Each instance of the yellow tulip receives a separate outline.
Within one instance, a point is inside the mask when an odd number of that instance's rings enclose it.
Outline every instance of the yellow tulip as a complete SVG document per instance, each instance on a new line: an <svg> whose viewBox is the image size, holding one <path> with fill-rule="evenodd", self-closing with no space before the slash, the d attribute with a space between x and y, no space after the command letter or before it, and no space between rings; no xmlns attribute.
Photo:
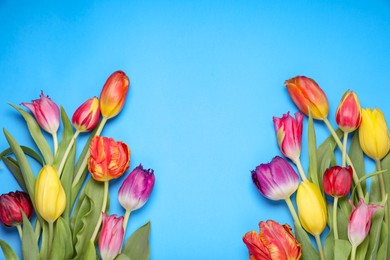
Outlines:
<svg viewBox="0 0 390 260"><path fill-rule="evenodd" d="M320 190L316 185L308 181L303 181L299 186L297 192L296 199L298 211L299 218L302 225L304 229L314 236L318 235L322 233L326 225L327 219L327 211L324 199L321 194Z"/></svg>
<svg viewBox="0 0 390 260"><path fill-rule="evenodd" d="M47 221L47 222L52 223L64 212L66 204L66 196L63 188L59 179L58 174L56 169L50 165L45 165L41 170L36 181L35 186L35 199L36 209L41 217Z"/></svg>
<svg viewBox="0 0 390 260"><path fill-rule="evenodd" d="M386 156L389 151L390 147L390 140L388 132L388 127L385 120L383 113L379 109L375 108L374 110L368 109L362 109L362 120L361 124L359 128L359 137L360 145L365 154L374 159L379 160Z"/></svg>

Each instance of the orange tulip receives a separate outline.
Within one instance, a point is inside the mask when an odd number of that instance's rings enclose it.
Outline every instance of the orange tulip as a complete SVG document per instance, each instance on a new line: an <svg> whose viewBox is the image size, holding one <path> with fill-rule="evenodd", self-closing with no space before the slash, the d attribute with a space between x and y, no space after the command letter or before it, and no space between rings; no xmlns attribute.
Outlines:
<svg viewBox="0 0 390 260"><path fill-rule="evenodd" d="M267 260L277 259L282 260L287 260L300 259L302 251L301 246L294 236L292 232L291 227L287 224L282 225L272 220L268 220L265 222L261 221L259 225L260 227L260 234L258 234L254 231L250 231L244 235L243 240L247 247L250 255L250 260L258 260L262 259Z"/></svg>
<svg viewBox="0 0 390 260"><path fill-rule="evenodd" d="M121 142L116 142L111 138L103 137L99 136L95 136L92 140L89 148L90 152L90 156L88 160L88 168L91 173L93 178L98 181L108 181L115 178L122 176L125 171L129 168L130 156L130 149L125 143Z"/></svg>
<svg viewBox="0 0 390 260"><path fill-rule="evenodd" d="M100 95L100 107L102 115L106 118L111 118L117 115L122 109L126 99L127 93L129 88L130 80L123 71L116 71L108 78L104 86Z"/></svg>
<svg viewBox="0 0 390 260"><path fill-rule="evenodd" d="M318 85L313 79L302 76L297 76L286 81L285 85L287 88L289 94L293 101L300 110L302 112L307 115L309 114L309 109L314 119L323 119L327 118L329 109L328 101L326 96L322 89Z"/></svg>

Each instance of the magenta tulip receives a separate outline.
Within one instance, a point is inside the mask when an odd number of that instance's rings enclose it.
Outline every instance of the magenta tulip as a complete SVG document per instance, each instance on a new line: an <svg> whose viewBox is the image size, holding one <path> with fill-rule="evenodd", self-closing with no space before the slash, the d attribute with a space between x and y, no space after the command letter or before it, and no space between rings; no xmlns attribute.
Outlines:
<svg viewBox="0 0 390 260"><path fill-rule="evenodd" d="M295 162L299 160L301 150L302 134L302 124L304 115L300 112L295 113L295 120L292 116L288 113L283 115L281 118L273 117L274 125L277 137L278 144L280 148L281 153L288 158Z"/></svg>
<svg viewBox="0 0 390 260"><path fill-rule="evenodd" d="M27 107L31 111L41 128L48 132L52 134L56 133L59 127L60 119L60 112L58 107L49 97L44 95L43 90L40 95L40 99L34 100L30 103L26 103L24 102L20 105Z"/></svg>
<svg viewBox="0 0 390 260"><path fill-rule="evenodd" d="M365 204L364 200L360 199L357 208L352 205L352 209L353 209L349 218L348 227L348 237L353 247L357 248L356 247L361 244L368 234L370 229L372 215L374 214L376 210L382 208L382 206L371 204Z"/></svg>
<svg viewBox="0 0 390 260"><path fill-rule="evenodd" d="M140 165L134 169L123 182L119 190L118 198L121 205L128 211L132 211L140 208L146 203L149 198L153 188L155 182L154 171L150 169L146 170Z"/></svg>
<svg viewBox="0 0 390 260"><path fill-rule="evenodd" d="M252 177L253 182L260 192L266 197L272 200L280 200L289 198L298 188L299 180L298 176L290 164L284 159L276 155L269 164L261 164L257 166L255 170L251 171Z"/></svg>
<svg viewBox="0 0 390 260"><path fill-rule="evenodd" d="M108 217L103 211L102 215L103 219L101 232L99 237L98 246L101 256L103 260L113 260L119 253L121 249L124 237L124 233L123 224L124 219L123 216L117 218L115 214Z"/></svg>

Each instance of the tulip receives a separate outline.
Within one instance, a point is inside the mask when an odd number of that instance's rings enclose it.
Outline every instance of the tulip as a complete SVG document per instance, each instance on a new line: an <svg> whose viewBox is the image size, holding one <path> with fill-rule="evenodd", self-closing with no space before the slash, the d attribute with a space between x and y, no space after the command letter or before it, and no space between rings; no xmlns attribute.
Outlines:
<svg viewBox="0 0 390 260"><path fill-rule="evenodd" d="M66 204L66 196L63 188L59 179L58 174L56 169L50 165L45 165L41 170L38 175L35 185L35 201L36 209L40 216L48 222L53 223L64 212Z"/></svg>
<svg viewBox="0 0 390 260"><path fill-rule="evenodd" d="M81 132L85 132L93 130L97 125L99 121L100 116L99 101L97 97L94 97L89 99L80 106L78 108L74 113L72 117L72 122L77 131Z"/></svg>
<svg viewBox="0 0 390 260"><path fill-rule="evenodd" d="M315 236L321 234L325 227L327 220L327 211L326 207L325 202L318 187L312 183L308 181L303 181L299 186L297 192L296 199L298 211L299 218L302 225L306 231Z"/></svg>
<svg viewBox="0 0 390 260"><path fill-rule="evenodd" d="M299 182L299 178L290 164L284 159L276 155L269 164L261 164L257 166L255 170L251 171L252 177L253 182L259 191L266 197L272 200L285 200L288 198L297 190Z"/></svg>
<svg viewBox="0 0 390 260"><path fill-rule="evenodd" d="M368 109L362 109L362 120L361 124L359 128L359 137L360 145L365 154L372 158L376 160L380 160L386 156L389 150L390 146L390 140L388 132L388 127L385 120L383 113L379 109L375 108L374 110Z"/></svg>
<svg viewBox="0 0 390 260"><path fill-rule="evenodd" d="M357 208L351 203L352 207L352 211L349 218L348 225L348 238L351 243L352 247L352 255L351 259L354 259L356 249L363 241L367 236L369 232L370 228L372 215L379 209L383 207L382 206L371 204L365 204L363 199L360 199Z"/></svg>
<svg viewBox="0 0 390 260"><path fill-rule="evenodd" d="M31 218L33 211L33 206L30 198L28 194L20 191L12 192L0 196L0 222L9 227L15 226L19 225L23 223L22 210L28 218Z"/></svg>
<svg viewBox="0 0 390 260"><path fill-rule="evenodd" d="M129 79L123 71L117 71L110 75L103 87L102 91L100 95L100 107L103 117L107 118L111 118L117 115L122 109L125 102L130 83Z"/></svg>
<svg viewBox="0 0 390 260"><path fill-rule="evenodd" d="M288 158L295 162L299 160L301 150L302 136L302 128L303 114L298 111L295 115L295 119L288 114L290 113L284 114L281 118L273 117L274 125L277 137L278 144L280 148L281 153Z"/></svg>
<svg viewBox="0 0 390 260"><path fill-rule="evenodd" d="M343 96L336 112L336 121L340 129L347 133L351 132L355 130L360 126L361 120L361 109L359 101L357 95L352 91L346 91Z"/></svg>
<svg viewBox="0 0 390 260"><path fill-rule="evenodd" d="M326 170L323 176L323 184L325 193L331 196L336 197L343 197L347 196L350 190L352 181L352 177L353 171L351 166L345 167L335 166Z"/></svg>
<svg viewBox="0 0 390 260"><path fill-rule="evenodd" d="M124 237L124 231L122 226L123 224L123 217L116 218L116 215L107 216L103 211L102 214L103 220L101 232L99 237L98 246L101 256L103 260L113 260L119 253L121 249Z"/></svg>
<svg viewBox="0 0 390 260"><path fill-rule="evenodd" d="M327 118L329 109L328 105L328 101L326 95L318 85L313 79L302 76L297 76L290 79L285 82L288 92L293 101L296 105L305 115L309 115L309 108L311 113L311 114L314 119L323 119Z"/></svg>
<svg viewBox="0 0 390 260"><path fill-rule="evenodd" d="M130 149L126 144L122 142L117 142L113 140L115 139L99 136L95 136L91 141L89 150L90 152L90 156L88 160L88 168L91 173L93 178L98 181L104 182L122 176L125 171L129 168L130 156Z"/></svg>
<svg viewBox="0 0 390 260"><path fill-rule="evenodd" d="M59 127L60 119L60 112L58 107L49 97L44 95L42 90L40 97L40 99L34 100L30 103L26 103L24 102L20 104L29 109L33 114L40 127L49 133L53 134L56 133Z"/></svg>
<svg viewBox="0 0 390 260"><path fill-rule="evenodd" d="M282 225L272 220L268 220L265 222L261 221L259 225L260 227L260 235L254 231L247 232L243 238L243 241L246 245L249 251L250 259L254 260L261 259L270 260L274 259L287 260L300 259L302 251L301 245L299 243L295 238L292 232L291 227L287 224Z"/></svg>
<svg viewBox="0 0 390 260"><path fill-rule="evenodd" d="M152 191L155 181L154 171L150 169L147 170L143 169L142 165L140 165L134 169L124 181L120 187L118 195L118 199L123 208L127 210L132 211L141 208L147 201Z"/></svg>

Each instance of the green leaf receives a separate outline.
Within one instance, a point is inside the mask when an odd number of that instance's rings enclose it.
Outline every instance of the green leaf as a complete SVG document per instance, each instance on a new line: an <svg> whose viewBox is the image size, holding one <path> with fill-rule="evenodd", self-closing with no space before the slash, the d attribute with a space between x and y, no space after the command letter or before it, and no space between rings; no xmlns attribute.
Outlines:
<svg viewBox="0 0 390 260"><path fill-rule="evenodd" d="M388 239L388 228L386 223L382 222L381 228L380 241L381 241L377 252L377 259L386 259L387 257L387 253Z"/></svg>
<svg viewBox="0 0 390 260"><path fill-rule="evenodd" d="M376 211L373 216L371 220L371 226L369 234L369 245L367 251L367 255L370 257L368 258L374 260L378 259L376 254L380 243L380 237L383 220L384 214L384 209L382 208Z"/></svg>
<svg viewBox="0 0 390 260"><path fill-rule="evenodd" d="M381 162L382 170L387 170L385 171L387 172L383 173L383 177L385 185L385 191L389 196L390 194L390 152ZM388 198L387 201L387 214L389 220L390 218L390 198ZM387 257L390 257L390 239L388 239L387 242ZM390 225L387 225L387 234L390 234Z"/></svg>
<svg viewBox="0 0 390 260"><path fill-rule="evenodd" d="M316 138L313 119L309 110L308 127L308 143L309 163L308 178L316 185L320 188L322 195L323 193L322 182L322 178L320 181L318 174L317 157L317 155Z"/></svg>
<svg viewBox="0 0 390 260"><path fill-rule="evenodd" d="M63 107L61 107L61 117L62 123L64 128L62 132L61 142L59 144L57 152L54 159L53 166L57 168L57 170L64 156L69 144L72 139L74 133L73 132L72 124L69 119Z"/></svg>
<svg viewBox="0 0 390 260"><path fill-rule="evenodd" d="M29 156L35 160L42 165L44 164L44 162L41 156L36 152L32 149L28 147L24 146L21 146L21 148L25 154ZM7 149L0 153L0 159L1 159L7 155L13 152L11 148L7 148Z"/></svg>
<svg viewBox="0 0 390 260"><path fill-rule="evenodd" d="M47 165L48 164L52 164L53 162L53 154L46 140L43 135L41 130L35 119L27 112L15 105L11 104L10 105L14 108L22 115L26 122L30 133L33 139L41 153Z"/></svg>
<svg viewBox="0 0 390 260"><path fill-rule="evenodd" d="M87 183L83 191L78 200L72 219L73 238L73 242L75 249L76 257L73 259L84 259L80 258L87 249L88 243L91 238L96 225L101 214L101 210L104 192L104 185L102 182L98 182L91 178Z"/></svg>
<svg viewBox="0 0 390 260"><path fill-rule="evenodd" d="M360 179L366 175L365 173L364 154L360 146L358 131L355 131L355 133L352 139L349 150L349 156L352 162L358 178ZM366 182L362 182L361 185L364 194L366 191Z"/></svg>
<svg viewBox="0 0 390 260"><path fill-rule="evenodd" d="M123 253L131 259L134 260L149 260L150 254L149 235L150 237L150 222L147 222L146 224L142 226L133 233L128 239L124 247Z"/></svg>
<svg viewBox="0 0 390 260"><path fill-rule="evenodd" d="M22 172L16 160L15 160L11 157L4 157L3 160L4 163L10 172L11 172L21 188L25 191L27 192L27 188L25 182L23 178Z"/></svg>
<svg viewBox="0 0 390 260"><path fill-rule="evenodd" d="M72 257L73 253L73 249L72 236L70 228L66 221L62 218L60 217L55 223L54 239L53 242L51 252L51 259L69 259Z"/></svg>
<svg viewBox="0 0 390 260"><path fill-rule="evenodd" d="M0 246L6 259L7 260L19 260L19 258L13 250L4 240L0 240Z"/></svg>
<svg viewBox="0 0 390 260"><path fill-rule="evenodd" d="M315 249L311 243L310 239L308 235L299 224L294 223L294 227L296 238L300 243L302 247L302 260L319 260L320 258L319 254Z"/></svg>
<svg viewBox="0 0 390 260"><path fill-rule="evenodd" d="M16 141L6 129L3 129L4 133L9 144L15 156L21 170L24 182L29 195L34 206L35 209L35 206L34 197L35 179L34 175L25 155L19 144Z"/></svg>
<svg viewBox="0 0 390 260"><path fill-rule="evenodd" d="M98 259L97 257L95 245L90 241L88 241L87 249L86 250L83 255L81 259L86 260L94 260Z"/></svg>
<svg viewBox="0 0 390 260"><path fill-rule="evenodd" d="M117 260L131 260L131 258L130 258L124 254L120 254L114 259Z"/></svg>
<svg viewBox="0 0 390 260"><path fill-rule="evenodd" d="M348 257L350 254L352 248L350 243L348 240L344 240L338 239L336 240L335 241L335 254L334 259L337 260L343 260L348 259Z"/></svg>
<svg viewBox="0 0 390 260"><path fill-rule="evenodd" d="M327 203L327 211L329 232L325 240L324 247L324 251L325 259L334 259L334 252L335 246L333 228L333 222L332 215L333 209L332 204Z"/></svg>
<svg viewBox="0 0 390 260"><path fill-rule="evenodd" d="M38 244L36 237L31 224L23 211L22 213L23 217L23 227L22 248L22 255L24 260L34 260L39 259L39 255Z"/></svg>
<svg viewBox="0 0 390 260"><path fill-rule="evenodd" d="M365 237L367 238L357 247L356 254L356 260L362 260L366 259L367 250L369 243L369 237Z"/></svg>

